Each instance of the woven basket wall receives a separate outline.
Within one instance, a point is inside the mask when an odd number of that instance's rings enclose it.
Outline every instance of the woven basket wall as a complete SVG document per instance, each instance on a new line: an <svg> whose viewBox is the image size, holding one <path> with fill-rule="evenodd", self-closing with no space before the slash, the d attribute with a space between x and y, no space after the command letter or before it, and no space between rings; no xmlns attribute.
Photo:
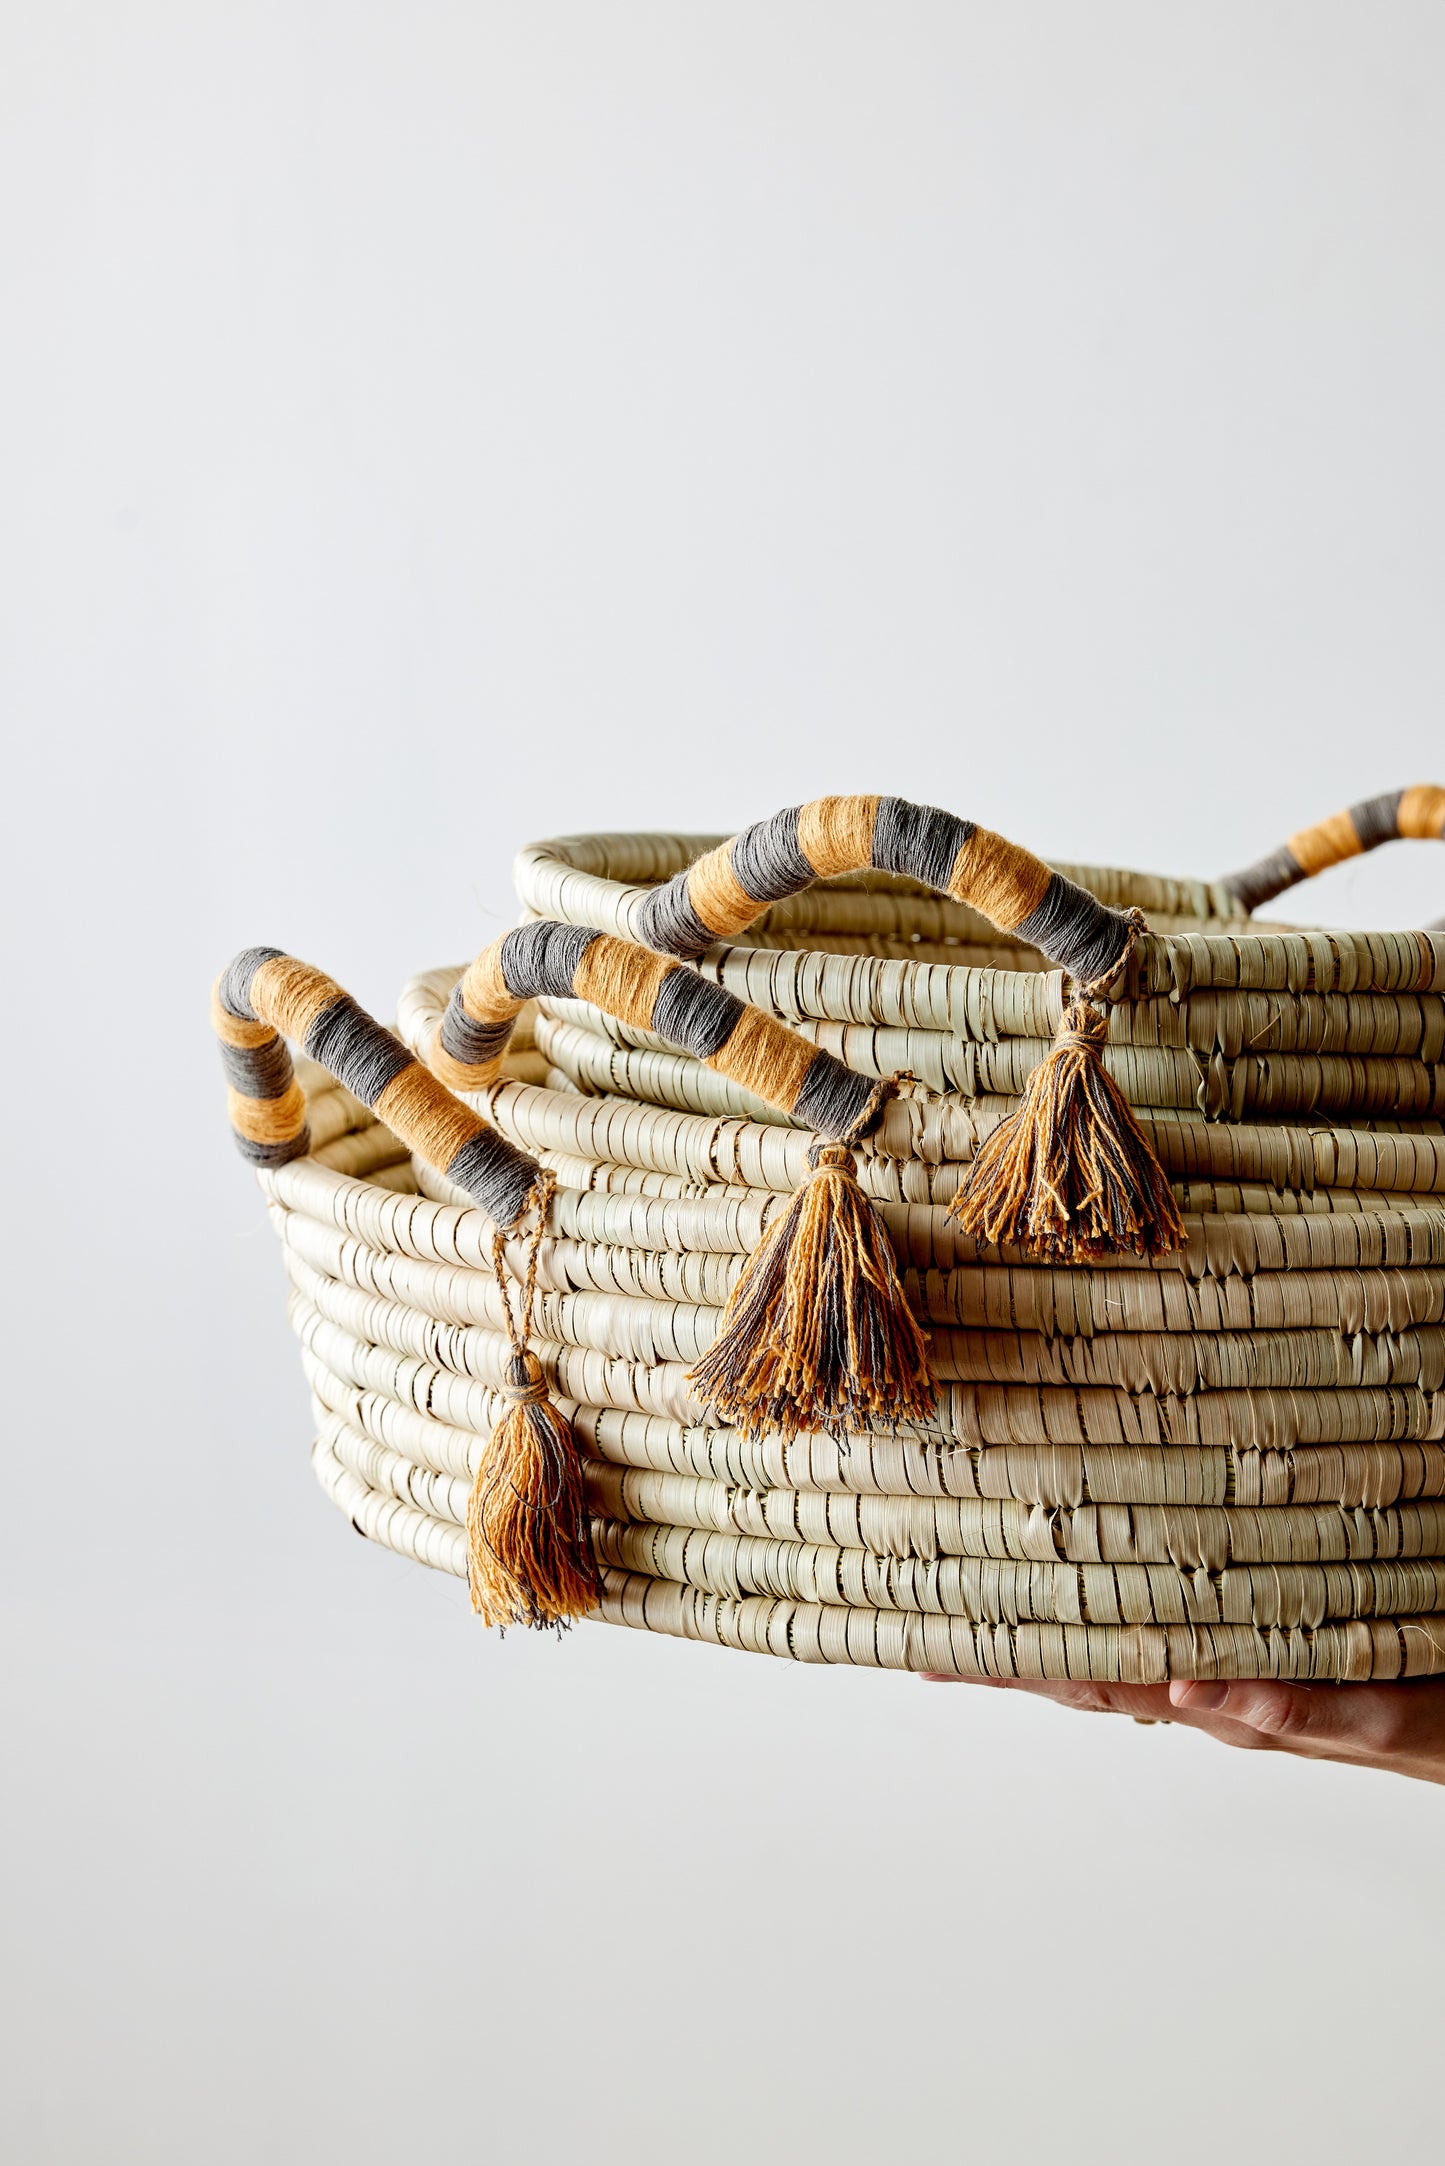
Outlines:
<svg viewBox="0 0 1445 2166"><path fill-rule="evenodd" d="M894 1102L859 1154L861 1184L880 1204L942 1387L937 1422L887 1435L749 1440L707 1419L683 1372L710 1344L742 1261L804 1174L807 1134L700 1063L577 1002L538 1002L514 1040L506 1081L472 1103L560 1177L540 1264L539 1352L584 1445L605 1620L800 1659L946 1671L1146 1680L1194 1676L1375 1677L1445 1671L1445 934L1304 932L1245 921L1220 887L1078 868L1073 876L1112 905L1141 904L1150 921L1112 1015L1107 1064L1140 1114L1186 1218L1187 1246L1165 1259L1057 1267L978 1245L945 1216L962 1173L1046 1052L1063 1004L1063 979L964 907L882 874L826 882L773 908L742 944L714 950L698 967L872 1075L908 1070L926 1090ZM464 1576L466 1496L494 1420L507 1352L483 1214L421 1164L323 1071L304 1061L312 1154L260 1174L290 1271L293 1315L317 1409L316 1472L361 1532L421 1562ZM718 838L620 835L533 846L517 862L523 912L633 936L641 897ZM397 1029L418 1051L440 1016L460 967L423 974L402 995Z"/></svg>

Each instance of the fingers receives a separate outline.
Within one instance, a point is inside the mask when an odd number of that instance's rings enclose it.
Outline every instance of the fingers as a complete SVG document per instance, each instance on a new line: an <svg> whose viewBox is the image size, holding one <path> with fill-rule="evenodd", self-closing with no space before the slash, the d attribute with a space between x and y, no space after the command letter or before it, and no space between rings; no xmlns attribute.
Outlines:
<svg viewBox="0 0 1445 2166"><path fill-rule="evenodd" d="M1007 1680L1010 1688L1082 1712L1110 1713L1132 1717L1136 1721L1163 1723L1198 1729L1219 1740L1257 1749L1271 1749L1274 1741L1223 1715L1180 1707L1170 1699L1170 1686L1022 1679Z"/></svg>
<svg viewBox="0 0 1445 2166"><path fill-rule="evenodd" d="M1085 1712L1107 1712L1131 1715L1145 1720L1166 1721L1174 1718L1167 1685L1134 1685L1013 1678L962 1678L936 1673L925 1673L926 1681L940 1683L961 1683L1022 1692Z"/></svg>
<svg viewBox="0 0 1445 2166"><path fill-rule="evenodd" d="M1149 1723L1170 1723L1199 1730L1223 1742L1256 1749L1274 1749L1272 1741L1237 1722L1173 1704L1168 1684L1138 1685L1011 1678L959 1678L948 1675L929 1674L928 1682L982 1685L1025 1693L1080 1712L1113 1713Z"/></svg>
<svg viewBox="0 0 1445 2166"><path fill-rule="evenodd" d="M1390 1684L1293 1684L1270 1680L1225 1682L1180 1680L1166 1686L1008 1678L972 1679L929 1673L929 1682L970 1684L1027 1693L1083 1712L1106 1712L1193 1728L1234 1747L1345 1761L1445 1783L1445 1678Z"/></svg>
<svg viewBox="0 0 1445 2166"><path fill-rule="evenodd" d="M1244 1726L1280 1749L1362 1760L1381 1765L1439 1761L1445 1778L1445 1689L1437 1679L1400 1684L1289 1684L1270 1680L1227 1683L1178 1681L1168 1689L1173 1707L1181 1713Z"/></svg>
<svg viewBox="0 0 1445 2166"><path fill-rule="evenodd" d="M1201 1717L1225 1718L1275 1738L1320 1741L1327 1735L1339 1736L1338 1711L1323 1702L1312 1701L1311 1688L1268 1681L1227 1682L1183 1680L1170 1684L1169 1697L1173 1707Z"/></svg>

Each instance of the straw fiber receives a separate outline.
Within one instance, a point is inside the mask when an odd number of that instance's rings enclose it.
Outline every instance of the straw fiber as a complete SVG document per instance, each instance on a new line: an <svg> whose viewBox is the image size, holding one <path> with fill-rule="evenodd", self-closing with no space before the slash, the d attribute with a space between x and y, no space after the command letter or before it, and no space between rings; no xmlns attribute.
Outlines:
<svg viewBox="0 0 1445 2166"><path fill-rule="evenodd" d="M1445 1673L1445 932L1364 933L1262 925L1247 912L1322 865L1391 839L1445 832L1445 793L1421 786L1351 808L1222 883L1044 865L970 822L884 798L820 799L733 837L598 835L531 846L516 863L522 927L470 965L424 972L402 992L395 1035L363 1039L337 987L271 951L251 950L219 984L216 1009L237 1131L270 1204L315 1410L317 1477L362 1534L438 1570L468 1575L468 1499L518 1373L503 1272L533 1273L529 1345L580 1454L583 1505L604 1621L800 1660L995 1675L1151 1681L1174 1677L1376 1678ZM741 1283L815 1173L820 1134L855 1165L859 1210L876 1212L908 1315L926 1334L937 1403L859 1433L721 1421L698 1382ZM982 1239L956 1213L976 1159L1057 1051L1071 989L1088 972L1108 1023L1102 1058L1181 1214L1180 1246L1074 1262ZM426 1097L431 1077L462 1095L466 1122ZM540 1236L524 1232L524 1195L546 1211Z"/></svg>

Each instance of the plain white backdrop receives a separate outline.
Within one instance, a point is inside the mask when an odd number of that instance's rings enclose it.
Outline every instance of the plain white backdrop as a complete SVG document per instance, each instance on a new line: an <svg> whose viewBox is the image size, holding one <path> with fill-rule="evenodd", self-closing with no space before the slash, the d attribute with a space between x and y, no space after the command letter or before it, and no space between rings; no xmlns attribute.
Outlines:
<svg viewBox="0 0 1445 2166"><path fill-rule="evenodd" d="M357 1541L311 1480L307 1404L263 1207L229 1143L205 1011L210 978L239 944L273 940L319 962L384 1014L414 969L465 957L510 921L510 855L531 837L601 827L729 828L820 790L882 789L941 802L1060 857L1210 875L1355 797L1445 775L1439 719L1445 683L1445 18L1435 5L1327 0L591 0L3 0L0 667L7 724L4 1724L0 2153L20 2166L587 2160L590 2165L1067 2156L1084 2164L1426 2157L1440 2120L1441 1795L1433 1790L894 1676L814 1671L587 1626L562 1645L481 1633L459 1588ZM1445 854L1418 844L1361 861L1300 892L1299 916L1415 924L1445 911Z"/></svg>

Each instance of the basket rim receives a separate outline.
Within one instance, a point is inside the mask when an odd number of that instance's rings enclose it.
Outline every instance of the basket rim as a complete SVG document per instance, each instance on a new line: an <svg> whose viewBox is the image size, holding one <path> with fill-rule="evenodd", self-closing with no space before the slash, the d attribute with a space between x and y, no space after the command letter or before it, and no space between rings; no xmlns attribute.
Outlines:
<svg viewBox="0 0 1445 2166"><path fill-rule="evenodd" d="M1060 864L1054 867L1116 908L1136 904L1157 913L1198 917L1200 932L1152 931L1140 938L1117 1001L1160 995L1179 1000L1195 989L1402 994L1445 993L1445 931L1409 928L1388 932L1281 924L1242 917L1228 890L1216 882L1187 880L1117 868ZM637 831L572 835L529 843L514 860L514 878L524 915L595 927L644 946L638 914L653 885L685 868L703 850L726 838ZM816 884L834 893L926 899L960 927L995 942L999 936L977 913L896 875L867 871ZM965 989L986 978L1005 1000L1063 973L888 958L873 962L879 972L941 974L941 983ZM813 950L759 948L744 939L717 944L706 957L764 955L776 967L791 967ZM761 914L750 932L767 932L790 924L788 902Z"/></svg>
<svg viewBox="0 0 1445 2166"><path fill-rule="evenodd" d="M808 1133L739 1114L687 1112L628 1098L593 1096L505 1078L481 1093L463 1095L524 1149L571 1154L625 1116L625 1132L639 1154L626 1162L664 1173L691 1170L695 1179L790 1194L806 1172ZM1142 1108L1141 1116L1172 1177L1256 1182L1266 1177L1295 1188L1384 1187L1381 1182L1330 1179L1327 1167L1410 1157L1432 1164L1429 1193L1445 1174L1445 1140L1431 1128L1418 1135L1329 1121L1234 1123ZM865 1154L871 1165L922 1166L929 1180L947 1181L952 1170L967 1163L981 1140L1003 1116L1010 1101L995 1098L967 1101L938 1097L901 1097L888 1106ZM440 1019L458 966L441 966L410 979L399 1000L397 1030L404 1044L420 1057ZM912 1200L948 1200L919 1194ZM727 1163L747 1171L728 1173Z"/></svg>

